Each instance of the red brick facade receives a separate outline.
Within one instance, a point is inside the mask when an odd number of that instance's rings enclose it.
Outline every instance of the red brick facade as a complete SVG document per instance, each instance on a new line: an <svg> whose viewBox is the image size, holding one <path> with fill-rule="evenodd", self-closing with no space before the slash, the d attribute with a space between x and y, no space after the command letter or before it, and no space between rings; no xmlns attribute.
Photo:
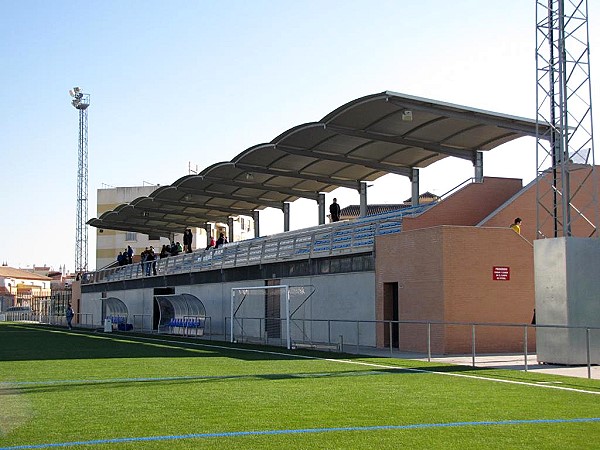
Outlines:
<svg viewBox="0 0 600 450"><path fill-rule="evenodd" d="M417 217L404 219L403 230L407 231L439 225L457 225L474 226L491 214L522 189L522 181L518 179L508 179L489 177L485 177L483 183L473 183L468 185L446 198L432 209ZM511 218L509 222L502 225L508 227L514 218Z"/></svg>
<svg viewBox="0 0 600 450"><path fill-rule="evenodd" d="M440 226L431 228L378 237L376 247L376 307L379 320L390 320L389 311L385 312L384 283L398 283L399 321L477 322L496 323L529 324L533 315L534 300L533 246L529 242L508 228L489 229L472 227ZM523 351L524 327L476 327L476 352L488 352ZM472 327L459 325L447 326L433 325L431 329L433 353L470 353ZM427 325L400 324L400 350L426 352ZM510 269L510 280L494 279L493 267ZM384 346L386 333L379 329L378 346ZM535 342L530 329L528 342L531 351Z"/></svg>
<svg viewBox="0 0 600 450"><path fill-rule="evenodd" d="M554 237L554 222L545 211L552 211L552 183L551 174L547 174L539 185L539 195L535 182L523 189L521 180L485 177L483 183L472 183L457 191L420 216L403 220L403 233L376 237L376 312L378 320L394 320L394 293L397 289L397 320L432 322L473 322L499 324L522 324L518 327L480 326L475 328L476 352L523 352L526 325L531 323L535 301L533 247L534 238ZM585 218L596 224L598 181L592 178L598 171L592 172L589 166L571 165L571 194L574 198L571 214L573 236L589 237L594 230ZM432 353L471 353L472 327L463 325L430 325ZM392 331L392 343L402 350L423 352L427 350L427 324L399 324L399 330L380 325L377 334L377 346L389 346ZM520 236L508 227L517 216L523 219ZM530 329L527 335L528 350L535 351L535 332ZM540 224L541 234L537 235L538 196L543 205ZM506 279L503 271L509 269L511 279Z"/></svg>

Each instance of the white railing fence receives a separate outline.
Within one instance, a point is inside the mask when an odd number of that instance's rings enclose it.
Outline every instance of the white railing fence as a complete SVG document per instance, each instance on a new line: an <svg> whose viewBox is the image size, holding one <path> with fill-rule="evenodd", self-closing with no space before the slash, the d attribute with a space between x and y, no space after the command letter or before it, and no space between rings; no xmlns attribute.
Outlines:
<svg viewBox="0 0 600 450"><path fill-rule="evenodd" d="M433 206L428 204L407 208L394 212L318 226L305 229L242 241L230 243L216 249L204 249L143 263L137 263L84 273L82 280L83 284L90 284L131 279L153 276L160 276L191 272L198 272L292 260L315 258L373 251L375 236L401 232L403 218L416 216Z"/></svg>

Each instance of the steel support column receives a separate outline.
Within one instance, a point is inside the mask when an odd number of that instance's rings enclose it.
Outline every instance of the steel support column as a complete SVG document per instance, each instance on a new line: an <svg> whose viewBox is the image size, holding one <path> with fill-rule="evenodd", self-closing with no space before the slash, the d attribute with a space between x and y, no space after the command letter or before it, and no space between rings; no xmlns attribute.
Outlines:
<svg viewBox="0 0 600 450"><path fill-rule="evenodd" d="M360 204L360 212L359 217L365 217L367 214L367 183L365 182L360 182L359 186Z"/></svg>
<svg viewBox="0 0 600 450"><path fill-rule="evenodd" d="M326 216L325 194L319 193L317 202L318 204L318 224L321 225L325 224Z"/></svg>
<svg viewBox="0 0 600 450"><path fill-rule="evenodd" d="M474 179L476 183L482 183L483 181L483 152L479 151L477 151L474 156L473 164L474 168Z"/></svg>
<svg viewBox="0 0 600 450"><path fill-rule="evenodd" d="M411 173L410 179L411 183L411 206L415 206L419 205L419 189L420 191L419 182L419 170L416 168L412 168Z"/></svg>
<svg viewBox="0 0 600 450"><path fill-rule="evenodd" d="M254 222L254 237L256 238L260 237L260 218L259 211L254 209L252 217Z"/></svg>
<svg viewBox="0 0 600 450"><path fill-rule="evenodd" d="M290 204L286 202L283 206L284 218L284 230L285 232L290 231Z"/></svg>
<svg viewBox="0 0 600 450"><path fill-rule="evenodd" d="M234 242L234 218L232 217L228 217L227 221L228 229L228 233L229 235L227 236L228 240L228 242Z"/></svg>

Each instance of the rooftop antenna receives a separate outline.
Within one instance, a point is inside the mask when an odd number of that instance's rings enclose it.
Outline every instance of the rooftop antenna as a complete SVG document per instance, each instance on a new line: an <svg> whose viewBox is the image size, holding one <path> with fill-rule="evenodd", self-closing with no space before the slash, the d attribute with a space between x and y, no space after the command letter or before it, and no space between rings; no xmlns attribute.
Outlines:
<svg viewBox="0 0 600 450"><path fill-rule="evenodd" d="M68 92L72 98L71 103L79 112L78 162L77 185L76 228L75 257L75 272L83 272L88 270L88 235L87 231L88 205L88 124L87 109L90 104L90 98L89 94L85 94L80 87L75 87Z"/></svg>

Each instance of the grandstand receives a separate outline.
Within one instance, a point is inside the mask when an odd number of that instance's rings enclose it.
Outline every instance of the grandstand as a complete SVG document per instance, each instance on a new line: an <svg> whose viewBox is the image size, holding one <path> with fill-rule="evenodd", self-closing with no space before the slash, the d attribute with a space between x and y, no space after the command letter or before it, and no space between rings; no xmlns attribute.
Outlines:
<svg viewBox="0 0 600 450"><path fill-rule="evenodd" d="M119 298L137 329L184 334L183 316L161 320L160 297L181 294L197 300L206 314L192 323L210 323L210 332L203 330L203 336L227 339L231 289L272 285L310 286L314 294L292 306L292 339L300 344L341 342L345 345L444 354L470 352L473 331L466 323L486 323L476 338L479 352L535 350L535 333L526 334L535 306L533 252L534 227L526 227L520 236L507 227L519 215L527 223L535 223L536 197L534 184L523 187L521 180L483 176L482 152L519 137L535 134L535 121L387 92L351 101L317 122L297 126L266 144L251 147L227 163L219 163L127 205L122 205L89 222L96 227L167 235L189 226L238 214L259 218L258 210L279 204L290 214L284 203L307 197L318 202L319 226L227 244L223 247L157 260L156 275L145 276L140 263L83 275L79 311L91 315L98 326L107 317L102 308L102 298ZM471 159L475 175L438 201L419 205L418 170L446 157ZM409 176L413 187L412 206L397 211L367 216L365 181L373 181L389 172ZM351 185L359 191L361 217L325 225L323 193ZM283 298L266 294L262 317L247 317L264 325L283 320ZM592 169L581 165L572 178L573 184ZM409 107L412 121L403 120ZM281 337L281 332L269 333L269 337Z"/></svg>

